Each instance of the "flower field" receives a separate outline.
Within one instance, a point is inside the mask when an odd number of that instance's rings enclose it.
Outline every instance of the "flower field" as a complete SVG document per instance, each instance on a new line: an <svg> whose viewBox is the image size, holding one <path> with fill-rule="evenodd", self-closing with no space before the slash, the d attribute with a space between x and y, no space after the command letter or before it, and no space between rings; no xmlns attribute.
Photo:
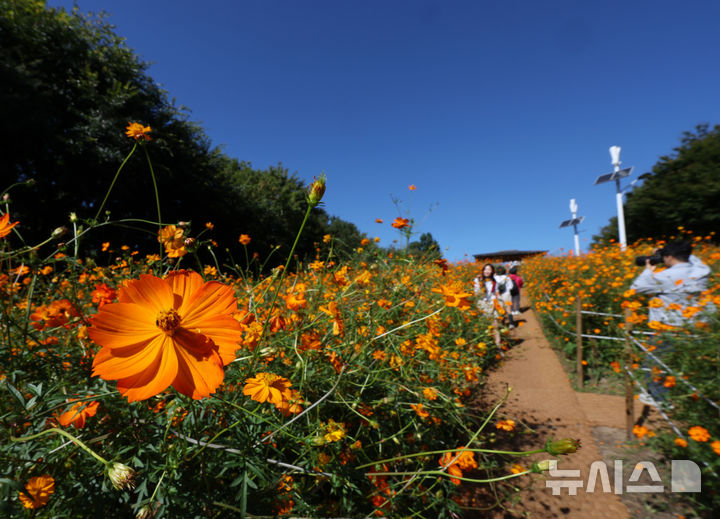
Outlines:
<svg viewBox="0 0 720 519"><path fill-rule="evenodd" d="M639 440L666 455L668 459L692 459L702 469L703 493L686 495L697 501L698 510L709 511L720 507L720 389L720 325L718 313L720 306L720 248L712 243L713 236L697 236L680 228L675 238L693 242L693 253L711 267L713 273L707 290L700 294L695 304L676 309L688 318L701 313L707 315L706 322L697 322L684 328L669 328L661 323L648 320L648 307L662 305L662 301L652 296L641 296L628 288L643 269L635 265L635 256L648 255L664 242L643 241L629 247L623 252L616 246L595 249L583 256L535 257L522 264L529 293L548 338L552 338L558 350L569 359L576 360L575 328L577 299L585 313L582 317L583 333L594 336L590 341L584 339L585 383L591 389L600 381L611 387L622 388L624 368L628 368L634 379L645 385L647 376L640 370L648 355L640 346L653 352L652 337L657 334L668 334L675 345L675 350L661 358L670 370L655 365L648 376L668 389L668 400L672 407L664 409L671 421L653 431L644 425L636 427L634 431ZM627 330L637 342L628 361L625 355L625 343L622 339Z"/></svg>
<svg viewBox="0 0 720 519"><path fill-rule="evenodd" d="M468 290L477 271L475 264L449 265L443 260L428 261L371 247L341 261L333 255L333 237L327 235L308 264L286 262L260 275L256 264L202 263L199 251L213 252L212 222L194 235L189 224L165 225L144 221L157 232L158 249L147 252L108 242L89 259L78 255L78 242L112 222L95 219L72 217L69 237L57 229L46 243L29 246L22 241L22 223L11 222L11 200L8 195L0 224L0 308L2 312L0 371L2 429L0 511L4 517L265 517L289 514L322 517L394 516L447 517L461 510L457 498L461 481L487 484L542 469L509 472L507 455L527 455L489 450L494 437L514 428L494 414L498 408L477 403L485 372L500 358L490 321L479 314ZM134 123L126 131L137 147L148 145L150 128ZM308 213L325 194L324 176L308 186ZM568 440L532 451L564 454L577 450L578 444ZM241 234L235 247L247 258L252 236ZM112 183L122 182L121 167Z"/></svg>

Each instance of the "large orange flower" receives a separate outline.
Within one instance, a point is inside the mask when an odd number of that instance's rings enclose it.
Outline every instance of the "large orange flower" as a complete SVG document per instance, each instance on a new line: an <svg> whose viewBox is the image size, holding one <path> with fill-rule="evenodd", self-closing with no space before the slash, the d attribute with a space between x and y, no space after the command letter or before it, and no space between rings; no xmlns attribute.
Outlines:
<svg viewBox="0 0 720 519"><path fill-rule="evenodd" d="M90 319L92 326L89 330L90 338L102 347L93 360L93 374L107 380L117 380L120 393L131 401L147 399L165 390L171 385L182 394L199 399L213 394L224 379L223 367L233 360L241 337L241 324L231 316L237 309L236 299L231 288L215 281L204 282L199 274L185 270L172 272L164 279L149 275L141 275L139 280L132 280L119 290L119 302L105 305Z"/></svg>
<svg viewBox="0 0 720 519"><path fill-rule="evenodd" d="M5 213L0 219L0 238L7 236L11 232L12 228L16 226L19 222L17 221L9 225L9 217L10 219L9 213Z"/></svg>
<svg viewBox="0 0 720 519"><path fill-rule="evenodd" d="M25 491L19 493L19 498L25 508L32 509L36 509L45 506L49 501L50 495L54 493L54 478L46 474L44 475L30 478L25 486Z"/></svg>

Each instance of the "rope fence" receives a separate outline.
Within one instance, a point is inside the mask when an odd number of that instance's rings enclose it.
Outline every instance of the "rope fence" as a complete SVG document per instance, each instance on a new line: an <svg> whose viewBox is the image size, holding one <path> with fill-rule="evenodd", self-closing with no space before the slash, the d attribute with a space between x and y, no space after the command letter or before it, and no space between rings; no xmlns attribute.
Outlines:
<svg viewBox="0 0 720 519"><path fill-rule="evenodd" d="M653 362L664 369L659 372L671 375L691 389L695 395L720 412L720 405L701 393L699 389L692 384L665 363L633 335L656 336L656 332L642 331L634 331L631 324L628 320L628 316L619 314L581 310L581 299L576 298L576 331L569 330L559 323L550 312L544 314L556 328L565 334L576 338L577 346L577 370L578 384L581 388L583 384L583 353L582 338L626 342L626 360L628 364L633 351L632 347L637 347ZM582 315L594 315L606 317L621 318L625 321L625 337L619 337L582 333ZM627 431L628 438L632 437L632 430L634 422L634 387L640 388L641 392L649 394L648 389L639 381L631 369L626 364L623 368L627 378L631 383L626 384L626 401ZM657 411L679 437L685 438L675 423L671 420L663 409L658 406ZM568 316L573 313L554 305L554 309ZM698 335L685 335L684 338L696 338ZM649 367L640 369L648 371Z"/></svg>

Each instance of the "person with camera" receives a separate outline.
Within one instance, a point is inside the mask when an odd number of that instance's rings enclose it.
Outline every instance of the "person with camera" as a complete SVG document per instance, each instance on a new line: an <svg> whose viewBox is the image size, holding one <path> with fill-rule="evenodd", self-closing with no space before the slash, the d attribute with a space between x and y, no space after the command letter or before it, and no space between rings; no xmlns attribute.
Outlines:
<svg viewBox="0 0 720 519"><path fill-rule="evenodd" d="M636 257L636 265L646 267L643 271L633 282L630 288L641 294L652 294L663 303L649 305L648 323L661 323L661 329L669 330L699 321L704 321L706 317L700 312L685 312L687 308L697 305L697 297L702 291L707 290L711 269L692 253L692 244L686 241L674 241L655 251L653 255ZM649 371L647 382L649 394L641 392L638 399L644 404L659 407L659 403L663 401L667 388L660 382L656 382L652 372L653 361L649 357L642 367ZM674 350L672 336L665 333L653 337L655 349L651 352L662 361L662 356ZM654 267L662 263L667 268L660 270Z"/></svg>

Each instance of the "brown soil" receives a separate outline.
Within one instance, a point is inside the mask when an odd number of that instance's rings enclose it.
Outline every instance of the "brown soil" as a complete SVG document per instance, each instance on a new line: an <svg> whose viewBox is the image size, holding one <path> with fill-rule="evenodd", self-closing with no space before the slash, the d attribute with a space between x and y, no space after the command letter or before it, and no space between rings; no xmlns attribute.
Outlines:
<svg viewBox="0 0 720 519"><path fill-rule="evenodd" d="M692 516L684 505L675 502L673 494L624 493L620 495L603 492L599 478L595 492L586 492L587 478L591 463L605 460L611 485L614 480L614 460L623 460L625 485L635 464L641 460L655 461L662 478L664 476L659 458L637 441L628 442L625 427L625 399L621 396L577 392L571 387L568 377L557 356L544 337L533 310L526 308L519 321L522 325L511 333L513 345L498 368L489 374L485 398L486 405L500 400L510 386L511 392L506 402L499 410L496 418L513 418L518 426L513 433L497 430L497 444L511 450L528 450L541 448L549 437L581 439L582 447L578 452L558 458L558 470L579 469L584 486L577 489L577 495L569 495L567 488L561 488L561 495L555 496L545 482L562 478L534 474L511 480L511 485L500 486L491 496L491 489L475 490L477 498L467 503L475 512L468 510L469 517L513 518L518 517L614 518L649 517L656 519L676 518L680 515ZM529 467L533 461L553 458L546 453L532 457L508 460ZM657 414L645 407L645 425L657 424ZM644 406L636 401L635 418L641 417Z"/></svg>

